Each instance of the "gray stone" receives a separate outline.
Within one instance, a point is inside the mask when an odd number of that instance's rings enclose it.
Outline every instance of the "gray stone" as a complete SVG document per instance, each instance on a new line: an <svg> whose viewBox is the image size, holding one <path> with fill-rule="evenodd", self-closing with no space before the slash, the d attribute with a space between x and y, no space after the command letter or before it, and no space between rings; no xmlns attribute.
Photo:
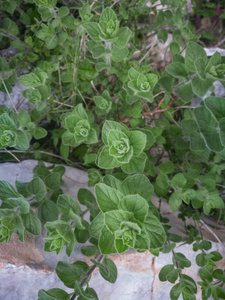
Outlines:
<svg viewBox="0 0 225 300"><path fill-rule="evenodd" d="M8 95L6 93L0 92L0 105L4 105L4 106L8 107L13 110L13 106L11 102L12 101L17 110L18 109L23 109L27 111L27 112L31 112L31 111L35 106L34 104L30 103L28 99L24 98L22 94L20 93L24 90L28 88L23 87L18 81L13 88L12 93L10 93L11 100L10 99Z"/></svg>
<svg viewBox="0 0 225 300"><path fill-rule="evenodd" d="M221 55L221 56L225 56L225 49L220 48L216 47L217 48L204 48L205 52L206 52L207 56L212 56L215 52L219 52Z"/></svg>

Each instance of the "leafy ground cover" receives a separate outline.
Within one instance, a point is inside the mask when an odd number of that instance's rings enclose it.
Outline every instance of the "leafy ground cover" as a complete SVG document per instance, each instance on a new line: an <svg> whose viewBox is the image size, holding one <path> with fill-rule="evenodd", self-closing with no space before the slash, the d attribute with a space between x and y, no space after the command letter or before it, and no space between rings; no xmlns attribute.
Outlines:
<svg viewBox="0 0 225 300"><path fill-rule="evenodd" d="M223 224L224 220L225 99L215 96L213 82L220 81L224 86L225 60L218 51L208 58L203 45L217 42L218 35L200 26L203 18L223 24L223 5L212 1L206 3L192 2L193 14L189 14L185 0L137 1L78 1L34 0L20 1L0 1L2 17L0 35L2 50L9 48L14 50L14 54L0 56L0 90L9 97L11 108L0 106L0 146L3 162L10 157L19 162L26 158L37 158L40 162L34 170L34 179L30 182L15 182L15 188L3 180L0 181L0 242L9 242L13 232L17 233L19 240L23 243L27 231L35 235L41 235L41 223L45 224L48 233L45 242L44 251L60 253L64 247L69 257L78 243L90 243L81 248L82 253L91 258L91 266L79 260L72 264L59 260L56 269L56 273L65 286L71 288L71 294L59 289L39 290L38 300L98 299L96 292L87 285L92 273L97 266L103 278L112 283L116 282L117 272L115 264L106 256L115 253L122 253L132 248L139 252L149 251L154 255L172 252L173 258L170 264L163 267L159 275L160 281L168 281L174 285L170 293L171 300L177 300L181 294L184 299L196 299L197 285L201 286L203 299L207 299L212 295L214 299L225 299L224 285L225 279L224 270L217 268L216 262L222 260L220 252L210 251L211 243L203 239L201 229L202 218L207 215ZM88 170L89 187L95 187L95 196L88 189L80 189L76 199L62 193L64 166L54 166L57 162ZM173 212L179 211L179 217L183 220L186 236L170 235L168 221L160 215L160 201L167 201ZM200 281L196 283L192 278L184 274L183 269L191 267L191 262L174 248L178 242L193 244L193 251L201 250L195 259L199 269ZM157 58L148 44L148 35L157 36L159 43L166 43L170 35L171 40L167 48L171 58L163 69L155 67ZM10 94L17 81L25 88L21 94L34 106L30 113L15 105ZM192 106L192 99L204 96L209 90L211 94L197 107ZM196 226L186 226L185 218L193 218ZM151 201L153 194L159 198L158 208ZM47 160L53 164L48 169L40 160ZM89 223L84 220L84 216L88 211L90 215ZM80 204L85 205L86 209L82 211Z"/></svg>

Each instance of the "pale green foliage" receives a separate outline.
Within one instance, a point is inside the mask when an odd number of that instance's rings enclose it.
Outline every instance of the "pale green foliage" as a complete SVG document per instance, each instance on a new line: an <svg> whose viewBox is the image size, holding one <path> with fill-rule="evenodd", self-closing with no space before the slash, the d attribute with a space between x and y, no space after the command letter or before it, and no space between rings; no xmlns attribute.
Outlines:
<svg viewBox="0 0 225 300"><path fill-rule="evenodd" d="M23 243L27 232L40 236L43 222L47 231L44 250L58 254L63 251L71 257L77 244L83 255L91 258L91 266L80 260L70 264L64 261L59 261L56 268L56 274L66 287L72 289L71 294L56 288L38 291L38 300L98 299L96 292L87 284L94 269L98 267L101 277L113 284L117 278L117 269L113 261L105 256L116 253L122 253L132 248L139 252L149 251L157 257L161 253L170 253L172 257L171 263L163 267L159 273L159 279L173 284L170 294L171 300L176 300L181 296L185 299L196 299L197 284L202 288L202 299L225 299L223 287L225 280L224 270L217 268L216 262L222 259L220 252L210 251L211 243L201 238L205 214L221 222L225 220L224 202L225 138L225 103L223 97L216 97L213 83L218 80L224 85L225 61L218 51L208 58L200 40L202 32L195 34L195 29L187 13L185 0L161 0L162 10L154 2L150 8L144 0L134 1L94 1L91 5L84 1L28 0L24 2L12 0L6 1L0 0L3 22L0 36L3 47L16 49L16 53L8 57L0 57L0 90L9 98L12 109L0 106L0 148L4 159L8 160L10 153L20 159L33 158L50 162L47 168L41 161L34 169L34 178L29 182L15 182L16 189L5 181L0 180L0 242L9 242L14 232ZM72 197L62 192L65 168L60 164L63 160L68 165L86 170L88 187L95 187L95 197L90 190L82 188ZM184 272L191 264L190 260L178 251L177 243L193 245L193 252L200 250L196 256L200 279L197 283ZM161 210L162 202L167 202L172 212L177 212L178 216L184 223L183 235L176 235ZM168 43L167 51L172 60L164 67L158 64L156 52L158 45L149 44L148 33L155 33L160 43ZM25 89L20 94L29 101L29 110L21 109L24 99L15 106L10 96L18 80ZM209 1L205 4L194 1L196 14L199 8L203 16L214 16L218 7ZM212 93L193 109L195 97L204 97L207 93ZM192 219L196 226L188 225L187 219ZM210 33L203 32L204 39L209 38ZM168 42L168 31L173 39Z"/></svg>

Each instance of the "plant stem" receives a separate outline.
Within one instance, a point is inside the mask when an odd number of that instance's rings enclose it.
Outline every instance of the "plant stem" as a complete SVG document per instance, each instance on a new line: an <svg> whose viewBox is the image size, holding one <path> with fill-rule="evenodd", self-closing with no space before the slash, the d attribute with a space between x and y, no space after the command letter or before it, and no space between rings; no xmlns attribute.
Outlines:
<svg viewBox="0 0 225 300"><path fill-rule="evenodd" d="M87 281L89 277L93 272L96 268L98 266L94 265L93 265L87 273L86 276L81 282L80 286L83 287ZM102 258L104 258L104 255L100 255L100 257L96 260L99 262L101 262ZM76 298L77 294L75 293L74 293L71 298L70 300L74 300ZM98 256L98 254L97 254L95 258L99 257Z"/></svg>
<svg viewBox="0 0 225 300"><path fill-rule="evenodd" d="M65 161L75 165L79 165L83 170L87 170L84 168L82 168L80 163L77 163L72 161L68 159L64 159L62 156L52 153L44 151L40 150L42 151L39 151L39 153L47 155L58 158ZM10 151L6 149L2 150L0 150L0 153L8 152L10 154L19 162L22 162L14 155L12 154L14 153L25 153L29 154L29 153L33 154L38 151L32 151L16 150L12 150Z"/></svg>
<svg viewBox="0 0 225 300"><path fill-rule="evenodd" d="M223 248L225 248L223 244L217 235L210 229L208 225L206 225L206 224L203 220L199 220L211 234L215 237L218 242L222 247Z"/></svg>
<svg viewBox="0 0 225 300"><path fill-rule="evenodd" d="M18 113L18 112L12 99L8 90L2 77L1 76L1 80L6 91L12 105L14 110L16 113L17 115Z"/></svg>

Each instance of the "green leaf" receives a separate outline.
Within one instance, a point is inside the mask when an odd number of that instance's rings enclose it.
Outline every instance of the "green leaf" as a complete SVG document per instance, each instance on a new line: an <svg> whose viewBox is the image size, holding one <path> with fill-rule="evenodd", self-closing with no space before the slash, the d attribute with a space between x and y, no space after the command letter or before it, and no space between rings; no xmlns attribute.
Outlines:
<svg viewBox="0 0 225 300"><path fill-rule="evenodd" d="M179 54L180 52L180 47L178 43L176 42L172 42L170 45L170 52L174 55L175 54Z"/></svg>
<svg viewBox="0 0 225 300"><path fill-rule="evenodd" d="M47 133L46 129L40 127L36 127L34 133L34 138L37 139L41 139L47 136L48 133Z"/></svg>
<svg viewBox="0 0 225 300"><path fill-rule="evenodd" d="M94 245L89 245L91 246L82 246L81 249L81 253L86 256L89 257L91 257L97 255L99 251L98 247Z"/></svg>
<svg viewBox="0 0 225 300"><path fill-rule="evenodd" d="M182 203L182 189L179 189L177 190L170 196L169 201L169 205L172 211L174 212L178 210Z"/></svg>
<svg viewBox="0 0 225 300"><path fill-rule="evenodd" d="M205 96L205 95L211 86L212 84L210 80L208 79L203 79L196 77L194 77L191 82L193 91L197 96L201 97Z"/></svg>
<svg viewBox="0 0 225 300"><path fill-rule="evenodd" d="M99 267L99 270L102 277L106 280L111 283L115 283L115 282L117 278L117 268L115 264L111 259L107 258L105 258L103 262Z"/></svg>
<svg viewBox="0 0 225 300"><path fill-rule="evenodd" d="M167 31L164 29L163 29L159 31L158 30L157 37L160 42L162 41L164 43L167 41L168 35Z"/></svg>
<svg viewBox="0 0 225 300"><path fill-rule="evenodd" d="M29 73L31 74L27 74L20 76L19 80L22 85L26 87L35 87L41 84L40 78L36 75L33 73Z"/></svg>
<svg viewBox="0 0 225 300"><path fill-rule="evenodd" d="M190 149L194 151L202 151L206 149L205 141L204 140L200 134L196 132L197 133L191 133L190 136Z"/></svg>
<svg viewBox="0 0 225 300"><path fill-rule="evenodd" d="M180 272L181 274L181 268L176 268L167 275L167 279L169 282L174 284L177 280L179 275Z"/></svg>
<svg viewBox="0 0 225 300"><path fill-rule="evenodd" d="M54 221L58 219L58 212L56 204L52 201L50 200L46 200L42 202L38 209L38 212L41 218L45 221Z"/></svg>
<svg viewBox="0 0 225 300"><path fill-rule="evenodd" d="M183 269L183 268L187 268L191 266L191 261L190 261L186 258L184 254L177 252L176 252L173 258L174 259L172 260L177 262L179 267Z"/></svg>
<svg viewBox="0 0 225 300"><path fill-rule="evenodd" d="M150 248L153 249L160 248L165 244L166 240L166 234L164 228L158 218L151 213L149 213L144 223L144 226L149 236L150 242Z"/></svg>
<svg viewBox="0 0 225 300"><path fill-rule="evenodd" d="M8 18L4 18L3 21L3 27L7 33L13 36L17 36L19 34L19 30L17 24L10 19Z"/></svg>
<svg viewBox="0 0 225 300"><path fill-rule="evenodd" d="M95 190L96 198L98 205L102 212L105 212L118 209L119 203L122 198L123 198L123 194L120 192L110 187L103 183L100 183L95 186Z"/></svg>
<svg viewBox="0 0 225 300"><path fill-rule="evenodd" d="M174 285L170 292L170 296L171 300L178 300L179 297L182 292L182 284L180 283L176 283L178 284Z"/></svg>
<svg viewBox="0 0 225 300"><path fill-rule="evenodd" d="M122 222L127 221L131 221L133 216L133 213L128 211L126 211L119 209L121 210L115 210L108 212L105 213L105 224L110 231L115 232L115 231L120 229L121 225Z"/></svg>
<svg viewBox="0 0 225 300"><path fill-rule="evenodd" d="M109 120L105 121L102 129L102 139L105 145L106 144L107 145L108 141L107 143L108 137L110 130L114 130L123 131L121 132L126 133L128 130L127 126L121 123L120 123L113 121L107 121Z"/></svg>
<svg viewBox="0 0 225 300"><path fill-rule="evenodd" d="M132 31L127 27L122 27L118 29L117 38L118 38L114 43L114 44L117 48L121 49L125 47L126 47L127 44L132 34Z"/></svg>
<svg viewBox="0 0 225 300"><path fill-rule="evenodd" d="M184 135L189 136L193 133L197 133L198 130L196 122L194 120L190 119L191 120L182 120L181 123L182 130L184 134Z"/></svg>
<svg viewBox="0 0 225 300"><path fill-rule="evenodd" d="M181 99L182 101L186 102L190 102L194 96L194 94L191 83L183 85L182 85L177 88L176 91L178 95Z"/></svg>
<svg viewBox="0 0 225 300"><path fill-rule="evenodd" d="M205 269L201 268L200 270L199 268L199 275L202 280L207 282L209 283L213 281L213 277L211 273Z"/></svg>
<svg viewBox="0 0 225 300"><path fill-rule="evenodd" d="M99 36L101 33L100 29L97 23L93 22L89 22L91 23L87 23L82 25L83 27L89 35L91 38L93 40L97 42L101 41Z"/></svg>
<svg viewBox="0 0 225 300"><path fill-rule="evenodd" d="M130 80L137 80L140 74L141 73L137 72L133 67L131 68L130 68L128 72L128 76Z"/></svg>
<svg viewBox="0 0 225 300"><path fill-rule="evenodd" d="M141 154L137 156L133 156L129 162L128 164L123 164L121 168L124 173L129 173L127 174L143 172L145 167L145 163L147 159L147 155L146 154L142 152Z"/></svg>
<svg viewBox="0 0 225 300"><path fill-rule="evenodd" d="M109 186L122 192L124 191L121 191L121 184L122 184L120 180L115 177L111 175L106 175L105 177L104 175L103 182L104 183Z"/></svg>
<svg viewBox="0 0 225 300"><path fill-rule="evenodd" d="M139 195L148 201L150 201L151 198L154 192L154 188L152 184L151 184L149 180L145 175L140 174L136 174L126 178L122 183L120 190L124 195L132 195L137 194Z"/></svg>
<svg viewBox="0 0 225 300"><path fill-rule="evenodd" d="M60 189L61 181L61 176L59 172L52 172L52 173L48 175L45 179L45 183L48 188L53 190L57 190Z"/></svg>
<svg viewBox="0 0 225 300"><path fill-rule="evenodd" d="M177 188L181 188L185 186L187 181L183 174L182 173L178 173L172 178L171 183L172 187L174 188L179 187Z"/></svg>
<svg viewBox="0 0 225 300"><path fill-rule="evenodd" d="M136 220L138 220L142 223L145 219L148 213L148 204L146 200L139 195L137 194L135 195L130 195L126 196L121 200L119 204L119 208L125 211L132 212Z"/></svg>
<svg viewBox="0 0 225 300"><path fill-rule="evenodd" d="M129 52L129 51L126 47L122 49L114 47L113 47L112 51L112 55L111 57L112 61L119 62L123 61L127 56Z"/></svg>
<svg viewBox="0 0 225 300"><path fill-rule="evenodd" d="M7 1L2 3L2 6L4 10L11 14L13 14L17 6L17 2L14 0L10 0L8 3Z"/></svg>
<svg viewBox="0 0 225 300"><path fill-rule="evenodd" d="M17 139L15 148L19 150L27 150L29 147L29 140L27 134L24 132L19 130L15 133L17 134Z"/></svg>
<svg viewBox="0 0 225 300"><path fill-rule="evenodd" d="M120 165L122 164L115 159L117 158L115 158L109 154L109 147L107 146L103 146L100 151L99 154L97 161L97 165L101 168L107 169L111 169L122 166Z"/></svg>
<svg viewBox="0 0 225 300"><path fill-rule="evenodd" d="M39 178L37 177L32 180L32 181L28 183L27 190L30 194L34 195L36 200L39 201L40 201L45 197L46 193L46 188L44 182Z"/></svg>
<svg viewBox="0 0 225 300"><path fill-rule="evenodd" d="M109 230L105 225L102 229L99 239L99 241L98 245L101 252L101 254L108 255L108 254L112 254L117 252L114 245L114 234L110 231Z"/></svg>
<svg viewBox="0 0 225 300"><path fill-rule="evenodd" d="M19 195L15 190L12 185L11 185L5 181L3 180L1 180L0 183L0 199L3 201L9 198L14 198L19 196Z"/></svg>
<svg viewBox="0 0 225 300"><path fill-rule="evenodd" d="M207 262L206 258L206 254L205 253L201 253L196 256L196 261L197 265L201 267L205 266Z"/></svg>
<svg viewBox="0 0 225 300"><path fill-rule="evenodd" d="M173 173L174 169L174 164L170 161L164 161L166 162L162 162L158 167L159 172L164 174L168 174Z"/></svg>
<svg viewBox="0 0 225 300"><path fill-rule="evenodd" d="M165 266L160 270L159 275L159 280L163 282L166 281L167 281L167 275L174 270L174 266L173 264L169 264Z"/></svg>
<svg viewBox="0 0 225 300"><path fill-rule="evenodd" d="M60 148L60 154L64 159L68 159L70 150L70 147L67 145L63 145L65 144L61 143Z"/></svg>
<svg viewBox="0 0 225 300"><path fill-rule="evenodd" d="M64 6L61 6L58 11L58 17L61 18L62 18L68 15L70 11L69 11L68 7Z"/></svg>
<svg viewBox="0 0 225 300"><path fill-rule="evenodd" d="M79 190L77 196L78 199L81 204L87 206L87 207L91 207L96 204L96 201L94 196L91 191L83 188L82 188L80 189Z"/></svg>
<svg viewBox="0 0 225 300"><path fill-rule="evenodd" d="M133 146L133 153L134 155L138 155L144 150L146 143L146 136L143 132L139 131L131 131L127 133L127 137L128 136L130 141L130 145Z"/></svg>
<svg viewBox="0 0 225 300"><path fill-rule="evenodd" d="M15 184L17 191L21 194L26 198L30 196L30 194L27 190L27 188L28 182L26 182L16 181Z"/></svg>
<svg viewBox="0 0 225 300"><path fill-rule="evenodd" d="M196 43L192 42L189 42L187 48L186 47L185 59L185 63L189 70L190 69L191 71L195 71L195 61L199 58L201 58L206 65L207 61L207 56L205 51L201 46Z"/></svg>
<svg viewBox="0 0 225 300"><path fill-rule="evenodd" d="M225 116L225 103L224 98L219 97L215 97L211 96L212 97L207 97L205 100L205 104L206 106L217 119L218 120L219 120Z"/></svg>
<svg viewBox="0 0 225 300"><path fill-rule="evenodd" d="M168 73L172 76L176 78L180 78L180 77L182 78L187 76L188 74L187 70L186 69L185 65L179 62L175 62L173 63L172 63L166 66L166 68L165 68Z"/></svg>
<svg viewBox="0 0 225 300"><path fill-rule="evenodd" d="M27 231L28 231L32 234L37 236L41 234L42 228L41 222L37 216L34 212L35 211L30 210L29 213L25 214L22 214L21 217L23 221L23 223Z"/></svg>
<svg viewBox="0 0 225 300"><path fill-rule="evenodd" d="M79 204L70 196L66 194L60 194L57 200L57 207L59 211L62 215L68 216L70 215L70 211L71 209L74 213L79 214L81 213L81 210Z"/></svg>
<svg viewBox="0 0 225 300"><path fill-rule="evenodd" d="M159 187L163 189L167 189L168 187L168 177L167 175L162 173L163 174L159 174L156 179L156 182Z"/></svg>
<svg viewBox="0 0 225 300"><path fill-rule="evenodd" d="M18 120L21 126L23 126L23 127L27 125L27 123L31 122L30 116L29 115L25 110L21 109L19 112L18 116Z"/></svg>
<svg viewBox="0 0 225 300"><path fill-rule="evenodd" d="M205 62L202 58L198 58L194 63L197 75L202 79L204 79L206 77L206 73L205 71L206 67L206 63Z"/></svg>
<svg viewBox="0 0 225 300"><path fill-rule="evenodd" d="M75 281L79 281L86 277L86 273L89 269L89 266L85 263L81 261L76 261L75 263L71 264L70 264L67 262L63 261L59 261L57 264L56 269L56 273L59 278L64 284L66 286L73 289L74 287Z"/></svg>
<svg viewBox="0 0 225 300"><path fill-rule="evenodd" d="M94 289L90 288L86 288L84 294L86 296L79 296L78 300L89 300L87 299L92 300L98 300L98 297Z"/></svg>
<svg viewBox="0 0 225 300"><path fill-rule="evenodd" d="M211 67L215 66L219 64L221 64L221 55L220 53L216 51L210 58L206 67L206 71L208 71L212 68Z"/></svg>
<svg viewBox="0 0 225 300"><path fill-rule="evenodd" d="M98 239L101 233L101 231L104 225L104 215L101 211L92 221L90 227L90 235L95 238Z"/></svg>
<svg viewBox="0 0 225 300"><path fill-rule="evenodd" d="M70 295L63 290L58 288L54 288L47 291L43 290L39 290L38 295L38 300L68 300L70 299Z"/></svg>
<svg viewBox="0 0 225 300"><path fill-rule="evenodd" d="M4 201L7 203L11 206L14 207L19 207L21 214L25 214L29 212L30 206L29 202L23 197L19 197L17 198L8 198Z"/></svg>

